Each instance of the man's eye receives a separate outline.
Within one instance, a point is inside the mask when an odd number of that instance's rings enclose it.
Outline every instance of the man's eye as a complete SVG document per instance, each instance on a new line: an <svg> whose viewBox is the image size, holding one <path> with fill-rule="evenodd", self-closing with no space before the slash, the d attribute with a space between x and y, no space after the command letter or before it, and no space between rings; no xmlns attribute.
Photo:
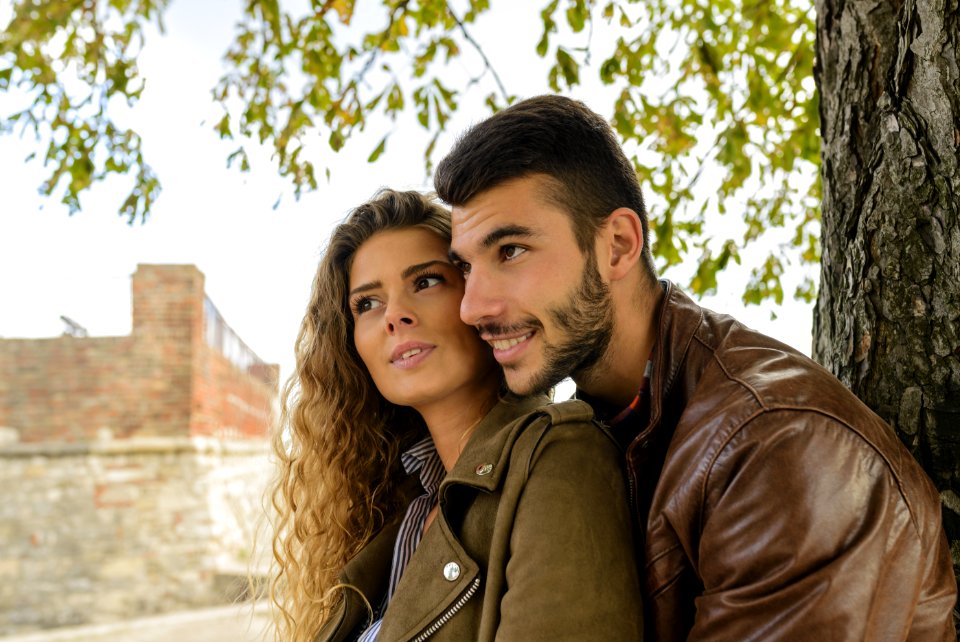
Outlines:
<svg viewBox="0 0 960 642"><path fill-rule="evenodd" d="M528 250L519 246L513 245L506 245L501 248L501 253L504 260L512 260L516 258Z"/></svg>
<svg viewBox="0 0 960 642"><path fill-rule="evenodd" d="M453 264L461 273L465 278L470 272L472 264L460 261Z"/></svg>

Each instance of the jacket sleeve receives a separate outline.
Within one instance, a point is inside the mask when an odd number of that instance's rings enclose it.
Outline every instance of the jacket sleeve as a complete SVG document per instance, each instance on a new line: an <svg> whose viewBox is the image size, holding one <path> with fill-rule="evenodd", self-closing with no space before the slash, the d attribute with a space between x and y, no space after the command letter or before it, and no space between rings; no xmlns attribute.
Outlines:
<svg viewBox="0 0 960 642"><path fill-rule="evenodd" d="M642 640L642 608L623 457L611 439L596 426L581 421L550 426L532 452L524 485L520 492L510 542L510 557L505 570L506 591L501 601L501 618L495 639L509 642Z"/></svg>
<svg viewBox="0 0 960 642"><path fill-rule="evenodd" d="M939 497L903 448L883 456L852 428L811 412L779 411L765 414L747 424L719 450L704 485L699 546L695 552L703 586L689 640L700 642L728 640L955 640L951 614L956 588L940 522ZM915 620L924 620L926 629L918 631Z"/></svg>

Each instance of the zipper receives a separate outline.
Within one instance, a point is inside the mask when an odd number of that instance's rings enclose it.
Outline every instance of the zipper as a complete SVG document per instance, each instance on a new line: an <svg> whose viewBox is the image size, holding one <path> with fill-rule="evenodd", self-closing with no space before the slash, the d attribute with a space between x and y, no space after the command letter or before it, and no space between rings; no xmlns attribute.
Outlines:
<svg viewBox="0 0 960 642"><path fill-rule="evenodd" d="M461 609L478 590L481 582L480 577L477 577L455 603L437 620L429 627L422 632L410 642L422 642L433 635Z"/></svg>
<svg viewBox="0 0 960 642"><path fill-rule="evenodd" d="M628 473L628 481L629 503L630 508L631 507L632 511L636 513L638 509L636 502L635 489L635 483L634 474L631 469Z"/></svg>

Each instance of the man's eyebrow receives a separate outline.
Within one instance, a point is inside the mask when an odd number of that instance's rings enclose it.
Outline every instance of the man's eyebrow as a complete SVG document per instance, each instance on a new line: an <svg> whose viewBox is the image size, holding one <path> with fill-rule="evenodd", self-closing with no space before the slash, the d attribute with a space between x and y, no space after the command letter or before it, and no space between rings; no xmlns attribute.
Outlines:
<svg viewBox="0 0 960 642"><path fill-rule="evenodd" d="M481 243L482 249L488 249L496 244L505 238L512 237L530 237L535 236L534 231L528 227L519 225L504 225L493 230L484 237Z"/></svg>
<svg viewBox="0 0 960 642"><path fill-rule="evenodd" d="M529 227L518 225L504 225L493 230L483 238L480 245L481 249L489 249L505 238L514 238L518 237L525 238L536 236L536 233ZM451 248L448 252L449 259L455 265L459 265L467 263L461 255Z"/></svg>

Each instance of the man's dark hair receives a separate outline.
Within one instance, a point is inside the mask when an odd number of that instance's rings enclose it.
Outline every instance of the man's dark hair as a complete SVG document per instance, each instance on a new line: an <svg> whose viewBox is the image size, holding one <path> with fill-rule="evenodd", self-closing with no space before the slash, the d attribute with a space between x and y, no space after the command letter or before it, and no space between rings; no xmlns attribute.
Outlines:
<svg viewBox="0 0 960 642"><path fill-rule="evenodd" d="M648 240L648 221L640 186L633 165L626 157L609 124L582 103L562 96L545 95L528 99L511 106L468 129L458 140L453 149L439 164L435 176L435 189L441 199L453 206L463 205L476 196L509 180L535 175L547 176L544 197L567 212L571 218L575 235L581 251L592 257L595 236L606 217L617 208L629 207L640 217L644 239L642 261L649 275L656 275Z"/></svg>

